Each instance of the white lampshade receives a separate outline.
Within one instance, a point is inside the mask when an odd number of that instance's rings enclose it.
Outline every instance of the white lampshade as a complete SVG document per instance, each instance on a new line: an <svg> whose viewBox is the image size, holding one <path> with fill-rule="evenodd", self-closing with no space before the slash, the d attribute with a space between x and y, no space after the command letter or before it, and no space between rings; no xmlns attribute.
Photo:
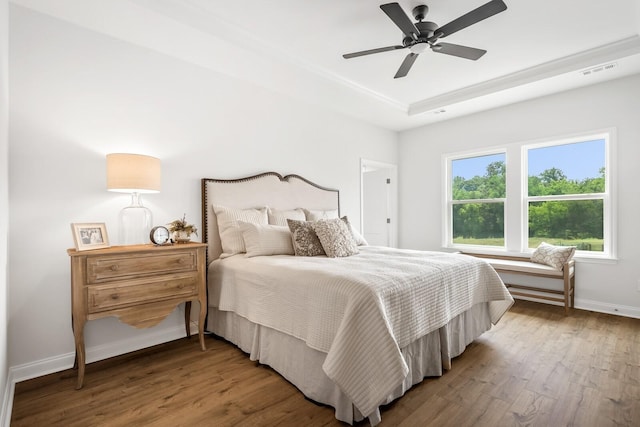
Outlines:
<svg viewBox="0 0 640 427"><path fill-rule="evenodd" d="M132 193L156 193L160 191L161 183L160 159L145 155L122 153L107 154L107 189L110 191Z"/></svg>
<svg viewBox="0 0 640 427"><path fill-rule="evenodd" d="M156 193L160 191L161 178L160 167L160 159L144 155L121 153L107 154L107 189L110 191L131 193L131 204L120 211L119 218L119 244L140 244L149 243L149 233L153 223L151 211L142 205L140 193Z"/></svg>

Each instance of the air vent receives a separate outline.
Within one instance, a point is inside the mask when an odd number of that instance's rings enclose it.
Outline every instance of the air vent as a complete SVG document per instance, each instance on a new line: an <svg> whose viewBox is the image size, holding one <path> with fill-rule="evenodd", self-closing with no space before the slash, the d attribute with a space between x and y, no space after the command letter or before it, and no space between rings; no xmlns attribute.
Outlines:
<svg viewBox="0 0 640 427"><path fill-rule="evenodd" d="M618 66L616 62L612 62L612 63L605 64L590 68L580 71L581 75L587 76L600 73L604 71L608 71Z"/></svg>

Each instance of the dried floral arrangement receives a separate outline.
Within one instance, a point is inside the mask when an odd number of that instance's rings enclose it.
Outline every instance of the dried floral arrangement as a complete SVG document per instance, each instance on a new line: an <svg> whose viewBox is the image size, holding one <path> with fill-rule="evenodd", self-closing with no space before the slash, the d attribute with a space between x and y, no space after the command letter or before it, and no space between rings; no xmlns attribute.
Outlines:
<svg viewBox="0 0 640 427"><path fill-rule="evenodd" d="M168 229L172 233L176 232L180 232L180 231L184 232L188 235L193 234L197 235L197 228L192 224L188 224L186 221L186 214L183 215L182 219L175 220L168 224L167 223Z"/></svg>

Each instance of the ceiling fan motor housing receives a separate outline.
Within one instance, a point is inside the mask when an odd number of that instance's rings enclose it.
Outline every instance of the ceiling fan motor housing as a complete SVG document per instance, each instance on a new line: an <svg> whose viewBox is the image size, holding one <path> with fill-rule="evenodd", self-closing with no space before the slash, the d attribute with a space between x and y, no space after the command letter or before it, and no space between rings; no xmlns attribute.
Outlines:
<svg viewBox="0 0 640 427"><path fill-rule="evenodd" d="M410 37L404 37L402 42L404 46L410 46L416 43L425 42L434 35L435 31L440 27L436 23L428 21L423 22L417 22L415 25L420 33L417 41Z"/></svg>

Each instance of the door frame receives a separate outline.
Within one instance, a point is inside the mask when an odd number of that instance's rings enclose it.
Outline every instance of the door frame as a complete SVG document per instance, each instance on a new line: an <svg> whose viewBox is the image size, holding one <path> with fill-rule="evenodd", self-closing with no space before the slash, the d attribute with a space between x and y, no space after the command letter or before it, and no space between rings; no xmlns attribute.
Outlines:
<svg viewBox="0 0 640 427"><path fill-rule="evenodd" d="M360 231L364 236L364 172L386 169L390 171L391 181L389 189L388 210L392 219L389 229L389 237L390 247L398 248L398 241L397 237L398 233L398 169L396 164L388 163L362 158L360 160Z"/></svg>

